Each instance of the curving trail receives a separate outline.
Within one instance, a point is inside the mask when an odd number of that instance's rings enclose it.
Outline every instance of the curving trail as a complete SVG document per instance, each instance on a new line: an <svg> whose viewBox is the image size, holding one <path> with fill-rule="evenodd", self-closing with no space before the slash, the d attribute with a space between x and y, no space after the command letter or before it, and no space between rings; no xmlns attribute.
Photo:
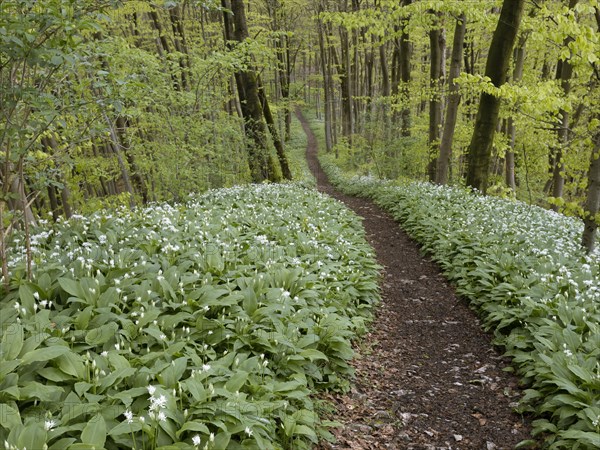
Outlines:
<svg viewBox="0 0 600 450"><path fill-rule="evenodd" d="M517 378L502 370L508 363L492 346L489 336L481 330L477 316L456 295L435 264L421 254L418 246L404 233L390 216L369 200L342 195L330 185L317 160L317 142L304 117L296 112L308 137L307 154L308 164L316 179L319 190L343 202L362 217L369 242L375 248L379 263L384 266L382 284L382 303L378 309L371 330L357 346L356 378L350 394L330 397L338 408L333 418L344 425L334 433L338 439L337 444L322 444L320 449L513 449L518 442L529 438L529 427L526 420L512 411L520 395Z"/></svg>

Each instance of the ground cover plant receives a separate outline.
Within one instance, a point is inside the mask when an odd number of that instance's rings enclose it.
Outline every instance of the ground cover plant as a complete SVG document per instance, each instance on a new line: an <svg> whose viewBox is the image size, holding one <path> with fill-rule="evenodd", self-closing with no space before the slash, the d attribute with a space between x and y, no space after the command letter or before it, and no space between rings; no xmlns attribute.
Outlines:
<svg viewBox="0 0 600 450"><path fill-rule="evenodd" d="M439 264L460 293L481 313L485 327L494 333L496 343L505 347L527 388L521 406L523 410L533 412L538 418L534 423L535 432L542 436L551 448L600 448L600 251L588 256L579 246L582 223L578 220L516 201L481 196L460 188L445 187L419 182L401 184L369 177L349 177L340 171L333 158L326 155L320 159L331 181L347 194L368 196L390 212Z"/></svg>
<svg viewBox="0 0 600 450"><path fill-rule="evenodd" d="M346 388L352 339L363 330L377 296L378 268L356 217L337 202L301 185L259 185L211 191L182 205L155 204L147 208L81 216L35 231L32 240L34 259L33 280L25 281L25 245L17 240L10 249L11 289L2 293L0 322L3 333L0 348L0 441L8 448L65 449L308 448L326 433L327 423L318 420L311 393L322 388Z"/></svg>

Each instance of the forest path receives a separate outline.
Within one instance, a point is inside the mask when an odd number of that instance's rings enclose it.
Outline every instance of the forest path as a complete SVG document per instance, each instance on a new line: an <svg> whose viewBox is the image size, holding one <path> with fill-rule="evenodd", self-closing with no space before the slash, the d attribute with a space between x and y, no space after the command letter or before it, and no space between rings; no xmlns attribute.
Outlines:
<svg viewBox="0 0 600 450"><path fill-rule="evenodd" d="M493 347L489 336L481 330L478 318L456 294L432 261L422 256L418 247L389 215L369 200L343 195L330 185L317 160L318 143L305 118L298 112L298 116L308 137L307 156L309 166L316 179L319 190L341 201L362 217L368 241L375 249L379 263L384 267L382 282L382 302L378 308L371 330L358 345L355 362L356 375L351 392L346 395L334 395L329 399L338 407L332 418L344 425L334 433L339 441L335 444L321 444L321 449L513 449L518 442L529 438L529 425L512 410L519 397L517 378L502 370L508 363Z"/></svg>

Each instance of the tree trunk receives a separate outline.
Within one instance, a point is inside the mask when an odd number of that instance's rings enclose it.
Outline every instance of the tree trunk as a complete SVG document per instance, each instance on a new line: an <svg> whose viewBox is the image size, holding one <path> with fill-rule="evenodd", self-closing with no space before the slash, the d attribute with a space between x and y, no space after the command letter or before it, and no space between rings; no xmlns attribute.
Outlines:
<svg viewBox="0 0 600 450"><path fill-rule="evenodd" d="M587 253L591 253L595 247L596 236L598 225L597 217L600 206L600 133L596 133L593 152L592 153L588 175L588 193L585 207L584 226L584 230L582 236L582 246L586 249Z"/></svg>
<svg viewBox="0 0 600 450"><path fill-rule="evenodd" d="M352 82L352 70L349 39L347 30L340 26L339 31L341 46L341 60L339 65L337 65L340 78L341 87L342 113L342 133L348 140L351 146L352 136L354 130L354 126Z"/></svg>
<svg viewBox="0 0 600 450"><path fill-rule="evenodd" d="M281 168L283 177L288 180L292 180L292 175L284 147L277 130L277 126L274 120L269 104L268 100L264 91L264 87L259 77L257 77L259 88L258 92L261 103L264 116L266 122L274 144Z"/></svg>
<svg viewBox="0 0 600 450"><path fill-rule="evenodd" d="M169 13L174 37L174 44L176 51L180 53L179 61L181 72L181 82L184 90L190 90L190 67L189 54L182 17L182 10L181 5L177 5L169 9Z"/></svg>
<svg viewBox="0 0 600 450"><path fill-rule="evenodd" d="M410 99L409 84L411 80L411 74L410 65L412 54L412 45L410 41L409 33L407 28L409 19L408 18L403 21L402 32L400 39L400 52L399 50L400 59L399 63L401 87L400 91L401 95L401 100L404 105L401 111L401 135L406 137L411 135L411 118ZM411 4L413 0L404 0L402 4L403 6L407 6Z"/></svg>
<svg viewBox="0 0 600 450"><path fill-rule="evenodd" d="M391 91L389 70L386 52L386 47L385 43L379 42L379 59L381 71L381 94L383 98L381 107L384 124L384 135L386 142L390 137L390 115L389 107Z"/></svg>
<svg viewBox="0 0 600 450"><path fill-rule="evenodd" d="M258 183L266 180L277 181L276 179L273 161L269 154L262 108L259 98L257 76L254 70L247 68L236 73L236 81L245 127L245 132L248 139L248 160L252 181ZM222 0L223 11L226 39L230 41L234 40L242 44L249 36L246 21L245 9L243 0L231 0L231 4L226 0ZM231 23L228 10L232 12L233 20Z"/></svg>
<svg viewBox="0 0 600 450"><path fill-rule="evenodd" d="M429 131L428 138L429 152L428 175L431 182L436 180L437 158L439 153L442 119L442 96L443 75L445 64L445 32L443 28L440 28L440 13L432 12L435 16L433 27L429 32L430 48L431 57L430 60L430 87L431 91L429 105Z"/></svg>
<svg viewBox="0 0 600 450"><path fill-rule="evenodd" d="M326 50L324 34L325 34L325 28L322 23L321 19L317 19L317 24L320 54L321 58L321 67L323 79L324 101L324 107L325 119L324 117L326 151L329 152L333 149L332 122L332 112L333 100L332 96L333 92L332 85L332 80L330 74L331 65L327 56L328 52ZM320 7L318 13L323 12Z"/></svg>
<svg viewBox="0 0 600 450"><path fill-rule="evenodd" d="M509 117L507 124L507 131L506 133L509 139L510 149L506 151L505 162L505 180L507 187L511 189L513 192L516 191L515 164L515 154L514 150L516 145L516 129L513 117ZM518 83L522 80L524 66L526 38L524 35L520 40L519 44L515 50L514 55L515 65L513 73L513 82Z"/></svg>
<svg viewBox="0 0 600 450"><path fill-rule="evenodd" d="M455 79L460 75L463 55L463 48L466 29L466 17L464 13L458 17L454 34L449 77L449 90L444 127L440 145L440 155L438 159L435 182L439 184L444 185L448 183L450 162L451 160L453 140L458 113L459 104L461 99L459 91L459 86L455 83Z"/></svg>
<svg viewBox="0 0 600 450"><path fill-rule="evenodd" d="M466 181L468 185L485 193L487 189L489 173L489 165L493 141L497 126L500 106L500 98L487 93L482 93L481 96L473 134L468 150L467 159L467 174ZM485 74L490 79L494 86L499 87L505 83L511 55L514 46L524 7L525 0L504 0L497 27L493 35L487 60Z"/></svg>
<svg viewBox="0 0 600 450"><path fill-rule="evenodd" d="M143 204L148 203L148 191L140 170L136 162L133 154L131 153L130 148L126 134L126 130L128 126L128 121L122 116L118 116L116 123L116 129L119 140L131 171L131 178L139 194L141 195Z"/></svg>

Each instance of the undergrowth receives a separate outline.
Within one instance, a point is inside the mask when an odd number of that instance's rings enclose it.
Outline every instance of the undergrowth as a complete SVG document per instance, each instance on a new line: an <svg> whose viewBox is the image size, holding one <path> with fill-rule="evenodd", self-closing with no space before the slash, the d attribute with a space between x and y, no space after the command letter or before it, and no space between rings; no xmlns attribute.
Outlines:
<svg viewBox="0 0 600 450"><path fill-rule="evenodd" d="M0 346L0 440L7 448L58 449L296 449L309 448L322 437L328 437L328 423L316 416L312 394L321 389L346 390L350 373L351 340L364 331L373 304L378 300L378 268L356 216L333 200L297 184L248 186L210 191L181 205L156 204L143 209L96 213L34 230L32 241L34 260L33 280L25 280L25 243L17 239L9 249L11 284L0 300L2 339Z"/></svg>
<svg viewBox="0 0 600 450"><path fill-rule="evenodd" d="M533 422L535 434L543 438L549 447L555 449L588 449L600 447L600 252L587 256L578 244L583 226L579 220L516 201L482 196L460 188L442 187L422 182L407 182L397 183L372 177L351 177L341 172L333 155L322 155L321 163L331 182L347 194L369 197L392 214L407 232L422 245L424 251L431 254L457 289L481 315L486 329L493 331L496 343L503 346L511 358L526 388L520 410L532 412L538 418Z"/></svg>

